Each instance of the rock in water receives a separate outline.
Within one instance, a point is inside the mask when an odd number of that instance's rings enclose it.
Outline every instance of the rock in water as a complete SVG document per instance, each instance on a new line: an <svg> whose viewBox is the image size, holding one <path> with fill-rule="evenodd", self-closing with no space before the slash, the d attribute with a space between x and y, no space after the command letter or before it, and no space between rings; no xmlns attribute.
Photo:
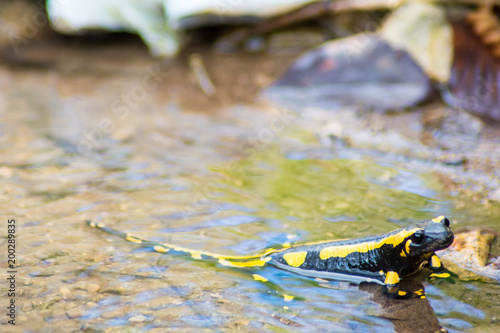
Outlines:
<svg viewBox="0 0 500 333"><path fill-rule="evenodd" d="M281 103L308 106L319 106L325 108L337 107L344 105L355 105L380 111L399 110L415 105L427 98L433 90L431 81L406 51L394 49L378 35L373 33L363 33L338 40L330 41L307 53L294 62L281 78L264 91L264 96Z"/></svg>

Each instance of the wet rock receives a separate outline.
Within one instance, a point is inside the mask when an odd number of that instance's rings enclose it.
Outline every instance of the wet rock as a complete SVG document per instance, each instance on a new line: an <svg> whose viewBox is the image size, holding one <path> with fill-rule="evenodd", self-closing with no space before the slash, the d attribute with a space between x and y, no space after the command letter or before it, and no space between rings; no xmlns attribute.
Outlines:
<svg viewBox="0 0 500 333"><path fill-rule="evenodd" d="M162 297L154 298L148 301L148 305L152 308L160 308L169 305L179 305L186 301L177 297L165 296Z"/></svg>
<svg viewBox="0 0 500 333"><path fill-rule="evenodd" d="M65 286L62 286L59 291L64 299L69 299L73 298L73 294L69 288Z"/></svg>
<svg viewBox="0 0 500 333"><path fill-rule="evenodd" d="M119 318L124 316L125 314L125 309L122 308L118 308L111 311L105 312L101 314L101 318L106 319Z"/></svg>
<svg viewBox="0 0 500 333"><path fill-rule="evenodd" d="M67 304L66 305L66 309L68 310L73 308L77 308L78 306L79 305L75 302L71 302Z"/></svg>
<svg viewBox="0 0 500 333"><path fill-rule="evenodd" d="M22 311L28 312L29 311L33 310L34 306L33 303L26 303L22 305Z"/></svg>
<svg viewBox="0 0 500 333"><path fill-rule="evenodd" d="M83 316L84 312L83 309L77 308L73 308L66 311L66 314L69 319L79 318L79 317Z"/></svg>
<svg viewBox="0 0 500 333"><path fill-rule="evenodd" d="M470 230L464 232L456 233L454 243L447 249L439 252L439 256L445 260L449 260L455 263L459 266L455 270L460 277L460 279L465 281L478 279L477 274L500 281L500 270L494 259L491 264L487 265L490 252L490 247L496 236L494 232L487 230Z"/></svg>
<svg viewBox="0 0 500 333"><path fill-rule="evenodd" d="M14 173L12 168L4 167L0 167L0 176L6 178L10 178L13 176L13 172Z"/></svg>
<svg viewBox="0 0 500 333"><path fill-rule="evenodd" d="M143 315L136 315L138 316L134 316L128 319L129 322L139 323L141 322L145 322L149 318Z"/></svg>
<svg viewBox="0 0 500 333"><path fill-rule="evenodd" d="M467 267L478 268L485 266L488 258L490 246L495 237L492 233L482 232L479 230L472 230L470 231L462 232L455 235L454 243L447 249L441 252L442 257Z"/></svg>
<svg viewBox="0 0 500 333"><path fill-rule="evenodd" d="M171 313L170 308L165 308L154 312L158 322L171 322L176 319L179 317L177 317Z"/></svg>
<svg viewBox="0 0 500 333"><path fill-rule="evenodd" d="M85 288L89 293L94 293L100 290L101 288L101 286L100 285L91 283L92 284L88 284Z"/></svg>
<svg viewBox="0 0 500 333"><path fill-rule="evenodd" d="M191 316L194 312L192 307L188 306L178 306L176 307L171 307L160 310L155 312L156 316L157 316L158 320L163 321L165 320L170 321L174 319Z"/></svg>

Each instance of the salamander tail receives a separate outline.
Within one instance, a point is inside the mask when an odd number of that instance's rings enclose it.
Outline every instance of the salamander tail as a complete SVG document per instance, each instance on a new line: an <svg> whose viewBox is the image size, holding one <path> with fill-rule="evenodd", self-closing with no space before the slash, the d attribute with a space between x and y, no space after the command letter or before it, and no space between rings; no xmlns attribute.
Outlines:
<svg viewBox="0 0 500 333"><path fill-rule="evenodd" d="M264 266L270 259L270 257L266 255L275 251L271 249L260 255L248 256L228 256L215 253L198 251L177 246L172 244L155 242L143 239L124 232L118 231L108 227L101 223L90 221L85 221L89 226L119 237L142 246L151 248L155 251L161 253L165 253L167 252L179 254L185 254L189 255L194 259L216 259L221 265L233 267L249 267Z"/></svg>

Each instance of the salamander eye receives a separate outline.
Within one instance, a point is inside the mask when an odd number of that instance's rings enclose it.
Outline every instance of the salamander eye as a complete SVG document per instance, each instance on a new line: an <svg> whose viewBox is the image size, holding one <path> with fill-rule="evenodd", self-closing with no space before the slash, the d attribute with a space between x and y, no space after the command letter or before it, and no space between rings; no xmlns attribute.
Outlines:
<svg viewBox="0 0 500 333"><path fill-rule="evenodd" d="M419 245L417 244L422 244L424 240L424 233L422 231L418 231L414 233L412 237L412 241L413 243Z"/></svg>
<svg viewBox="0 0 500 333"><path fill-rule="evenodd" d="M450 221L446 218L444 218L444 222L446 226L446 227L450 227Z"/></svg>

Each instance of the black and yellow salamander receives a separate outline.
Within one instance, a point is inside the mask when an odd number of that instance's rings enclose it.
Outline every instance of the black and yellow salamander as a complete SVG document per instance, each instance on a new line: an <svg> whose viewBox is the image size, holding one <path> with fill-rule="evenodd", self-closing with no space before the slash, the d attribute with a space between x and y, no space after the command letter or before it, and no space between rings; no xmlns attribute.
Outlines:
<svg viewBox="0 0 500 333"><path fill-rule="evenodd" d="M435 252L446 248L452 244L454 236L450 228L450 222L446 217L440 216L430 220L421 222L383 234L356 239L329 241L291 246L280 249L270 249L260 255L250 256L228 256L212 253L192 250L169 244L153 242L111 229L99 223L87 221L90 226L121 237L129 241L151 248L160 253L170 252L187 254L196 259L216 259L221 265L236 267L252 267L270 265L295 273L311 277L358 282L375 282L383 285L386 292L391 296L401 298L413 297L404 291L399 289L399 283L401 279L416 272L423 266L429 267L432 271L431 277L448 278L454 274L447 270L441 263Z"/></svg>

